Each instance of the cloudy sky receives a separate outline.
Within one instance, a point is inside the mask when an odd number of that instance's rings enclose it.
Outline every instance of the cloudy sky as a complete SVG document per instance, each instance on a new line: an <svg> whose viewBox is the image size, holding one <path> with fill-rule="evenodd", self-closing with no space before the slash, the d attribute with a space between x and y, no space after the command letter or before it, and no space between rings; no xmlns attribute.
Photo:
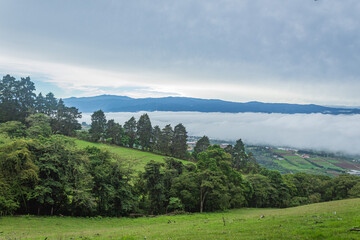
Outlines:
<svg viewBox="0 0 360 240"><path fill-rule="evenodd" d="M166 0L135 0L127 1L115 0L99 1L83 0L0 0L0 75L10 74L18 77L30 75L38 90L44 92L53 91L57 97L82 96L92 96L102 94L128 95L134 97L187 96L191 97L214 98L236 101L252 101L304 103L356 106L360 106L360 66L360 0L209 0L205 1L189 0L170 1Z"/></svg>

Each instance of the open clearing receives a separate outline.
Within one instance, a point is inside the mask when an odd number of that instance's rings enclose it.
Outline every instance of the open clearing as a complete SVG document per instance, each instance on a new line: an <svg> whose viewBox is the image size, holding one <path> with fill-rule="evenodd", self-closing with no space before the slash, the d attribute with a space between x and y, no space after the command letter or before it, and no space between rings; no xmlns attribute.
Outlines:
<svg viewBox="0 0 360 240"><path fill-rule="evenodd" d="M145 166L148 162L152 160L156 162L164 162L165 156L139 150L124 147L116 146L100 143L95 143L74 139L74 140L77 146L81 148L90 147L97 147L102 149L106 149L111 152L117 155L123 162L128 164L128 166L136 171L143 171ZM190 163L189 161L180 160L185 164Z"/></svg>
<svg viewBox="0 0 360 240"><path fill-rule="evenodd" d="M89 218L59 217L42 217L30 216L4 217L0 218L0 239L360 239L360 232L348 230L354 228L360 228L360 199L343 200L309 205L285 209L236 209L225 212L184 215L134 218L103 218L99 217Z"/></svg>

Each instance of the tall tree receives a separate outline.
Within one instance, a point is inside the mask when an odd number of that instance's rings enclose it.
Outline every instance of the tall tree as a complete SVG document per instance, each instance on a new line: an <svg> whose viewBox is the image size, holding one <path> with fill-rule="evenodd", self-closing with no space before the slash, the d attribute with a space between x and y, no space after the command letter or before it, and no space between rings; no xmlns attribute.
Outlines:
<svg viewBox="0 0 360 240"><path fill-rule="evenodd" d="M0 198L0 210L10 213L20 206L24 211L28 210L27 200L33 198L31 193L35 186L38 180L38 173L37 175L38 168L34 163L34 158L29 149L29 141L22 139L17 139L7 144L0 145L0 192L3 192Z"/></svg>
<svg viewBox="0 0 360 240"><path fill-rule="evenodd" d="M151 150L156 152L160 152L160 145L161 131L160 127L157 125L153 128L152 133L152 145Z"/></svg>
<svg viewBox="0 0 360 240"><path fill-rule="evenodd" d="M209 146L210 146L210 142L208 137L206 136L204 136L197 141L192 154L195 159L197 159L197 155L202 152L206 151Z"/></svg>
<svg viewBox="0 0 360 240"><path fill-rule="evenodd" d="M6 75L0 82L0 112L5 113L0 115L0 122L12 121L12 120L24 122L26 117L35 111L34 107L35 103L36 94L34 93L35 89L34 83L30 79L30 77L22 78L18 81L13 77Z"/></svg>
<svg viewBox="0 0 360 240"><path fill-rule="evenodd" d="M36 98L35 109L37 113L42 113L46 114L46 102L45 98L42 94L41 91Z"/></svg>
<svg viewBox="0 0 360 240"><path fill-rule="evenodd" d="M173 156L178 158L185 159L188 157L187 146L187 133L185 127L181 124L179 124L175 126L174 131L172 142L172 154Z"/></svg>
<svg viewBox="0 0 360 240"><path fill-rule="evenodd" d="M92 141L94 141L96 142L100 140L103 140L105 134L106 126L107 121L104 113L102 110L97 110L99 111L95 111L91 116L91 127L89 130L89 132L91 136Z"/></svg>
<svg viewBox="0 0 360 240"><path fill-rule="evenodd" d="M51 120L52 129L53 133L66 135L70 136L74 135L74 131L77 130L81 129L81 124L76 119L81 118L81 114L76 107L66 107L62 99L60 99L57 103L56 112L53 113L52 122Z"/></svg>
<svg viewBox="0 0 360 240"><path fill-rule="evenodd" d="M145 181L145 190L149 198L150 206L150 210L152 214L156 214L163 213L164 211L165 203L166 199L165 195L164 178L164 174L161 170L161 168L162 164L160 163L154 162L152 159L145 167L145 171L142 175L142 177Z"/></svg>
<svg viewBox="0 0 360 240"><path fill-rule="evenodd" d="M129 147L133 148L136 141L136 133L137 125L136 121L134 117L131 117L128 121L124 123L124 132L128 137L128 139Z"/></svg>
<svg viewBox="0 0 360 240"><path fill-rule="evenodd" d="M137 134L139 143L142 149L149 149L150 147L152 132L152 127L150 119L148 115L149 114L144 113L146 114L141 115L137 123Z"/></svg>
<svg viewBox="0 0 360 240"><path fill-rule="evenodd" d="M51 117L52 118L54 118L58 107L58 102L56 98L55 98L53 93L49 92L45 97L45 109L44 113Z"/></svg>
<svg viewBox="0 0 360 240"><path fill-rule="evenodd" d="M108 121L106 125L105 136L106 140L113 144L120 145L122 144L123 129L121 125L118 123L117 123L112 119Z"/></svg>
<svg viewBox="0 0 360 240"><path fill-rule="evenodd" d="M168 124L162 129L160 138L159 140L160 152L166 155L170 156L171 154L172 143L173 137L173 130L170 124Z"/></svg>

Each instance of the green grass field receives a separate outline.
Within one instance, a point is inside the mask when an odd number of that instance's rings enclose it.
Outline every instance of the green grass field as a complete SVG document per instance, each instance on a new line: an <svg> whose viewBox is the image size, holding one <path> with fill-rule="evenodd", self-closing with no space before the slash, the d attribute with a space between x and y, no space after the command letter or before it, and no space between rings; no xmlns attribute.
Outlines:
<svg viewBox="0 0 360 240"><path fill-rule="evenodd" d="M321 203L285 209L238 209L225 212L170 216L144 217L135 219L127 218L100 218L48 217L23 216L0 218L0 239L360 239L360 232L348 230L352 228L360 228L360 199L345 200Z"/></svg>
<svg viewBox="0 0 360 240"><path fill-rule="evenodd" d="M145 166L149 161L153 160L157 162L164 162L164 156L138 150L123 147L115 146L99 143L95 143L74 139L77 146L81 148L86 148L84 147L92 146L104 149L106 149L111 152L115 154L132 168L136 171L143 171ZM189 163L189 161L180 160L185 164Z"/></svg>

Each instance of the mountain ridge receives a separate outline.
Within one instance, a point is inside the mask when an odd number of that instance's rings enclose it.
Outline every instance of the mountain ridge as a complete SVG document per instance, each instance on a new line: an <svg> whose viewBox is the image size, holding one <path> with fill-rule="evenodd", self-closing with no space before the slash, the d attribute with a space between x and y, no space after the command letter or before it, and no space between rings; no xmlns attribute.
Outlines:
<svg viewBox="0 0 360 240"><path fill-rule="evenodd" d="M173 96L157 98L132 98L127 96L107 95L98 95L100 96L88 97L72 97L63 99L66 105L77 107L82 112L93 112L100 109L106 112L115 112L164 111L185 111L208 112L237 113L251 112L258 113L276 113L291 114L302 113L306 114L315 113L330 114L334 115L343 114L360 114L360 108L329 107L313 104L301 104L279 103L266 103L257 101L241 102L226 101L219 99L207 99L184 97L173 97Z"/></svg>

